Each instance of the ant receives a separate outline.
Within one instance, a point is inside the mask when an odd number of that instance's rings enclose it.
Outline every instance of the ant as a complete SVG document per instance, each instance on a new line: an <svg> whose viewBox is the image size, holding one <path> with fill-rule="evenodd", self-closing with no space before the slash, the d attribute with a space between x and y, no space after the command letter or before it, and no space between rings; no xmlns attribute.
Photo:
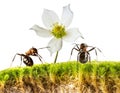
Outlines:
<svg viewBox="0 0 120 93"><path fill-rule="evenodd" d="M78 54L77 54L77 63L78 61L82 63L85 63L89 61L90 62L91 61L90 53L89 53L90 51L95 50L95 53L97 57L97 50L101 52L101 50L99 48L93 47L92 46L88 46L87 44L83 43L80 44L80 46L78 46L79 44L77 44L72 48L72 50L71 50L71 56L70 57L71 58L74 48L76 51L78 51ZM88 47L92 47L90 50L87 50ZM96 49L98 49L96 50Z"/></svg>
<svg viewBox="0 0 120 93"><path fill-rule="evenodd" d="M38 50L40 49L47 48L49 47L45 47L41 48L37 49L33 47L31 48L26 52L24 53L26 54L22 54L16 53L15 56L14 56L10 67L11 67L14 60L17 54L18 55L21 57L21 62L20 67L22 63L23 60L23 63L27 66L33 66L34 63L31 57L29 56L37 56L42 63L43 65L42 57L38 54Z"/></svg>

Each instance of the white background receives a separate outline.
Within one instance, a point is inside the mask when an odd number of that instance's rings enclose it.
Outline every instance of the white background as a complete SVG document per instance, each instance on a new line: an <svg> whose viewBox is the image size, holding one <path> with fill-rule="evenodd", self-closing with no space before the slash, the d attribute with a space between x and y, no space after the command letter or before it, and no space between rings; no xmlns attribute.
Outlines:
<svg viewBox="0 0 120 93"><path fill-rule="evenodd" d="M44 8L55 11L61 18L62 8L62 7L67 5L70 4L71 9L74 13L74 17L72 23L69 27L78 27L80 31L83 35L85 39L84 40L80 38L76 41L76 43L80 43L84 42L88 44L88 45L95 46L100 48L104 54L104 56L100 53L98 53L98 60L113 61L119 61L120 59L120 43L119 45L120 36L119 31L120 33L120 1L118 0L0 0L0 69L10 68L9 67L12 61L13 56L17 53L24 53L30 48L33 46L37 48L44 47L45 47L51 38L42 38L37 36L34 31L28 29L31 27L35 24L37 24L40 26L44 27L43 23L42 22L41 17ZM64 42L62 50L60 52L59 51L58 62L63 61L68 61L70 54L71 49L74 45L73 44ZM39 54L43 57L46 62L50 62L53 63L55 54L54 53L51 57L47 49L42 49L44 50L39 50ZM17 56L12 66L19 66L20 64L20 58L21 57ZM71 60L76 60L77 52L74 51ZM32 57L36 65L40 63L37 57ZM96 58L94 54L94 50L91 53L92 60L95 60Z"/></svg>

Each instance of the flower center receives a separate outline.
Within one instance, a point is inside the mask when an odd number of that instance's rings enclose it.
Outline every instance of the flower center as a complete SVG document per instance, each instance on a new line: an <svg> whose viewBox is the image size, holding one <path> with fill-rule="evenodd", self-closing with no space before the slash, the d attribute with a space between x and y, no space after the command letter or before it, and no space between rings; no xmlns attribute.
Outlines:
<svg viewBox="0 0 120 93"><path fill-rule="evenodd" d="M52 34L57 38L61 38L66 35L65 26L61 25L57 23L56 22L53 26L52 30Z"/></svg>

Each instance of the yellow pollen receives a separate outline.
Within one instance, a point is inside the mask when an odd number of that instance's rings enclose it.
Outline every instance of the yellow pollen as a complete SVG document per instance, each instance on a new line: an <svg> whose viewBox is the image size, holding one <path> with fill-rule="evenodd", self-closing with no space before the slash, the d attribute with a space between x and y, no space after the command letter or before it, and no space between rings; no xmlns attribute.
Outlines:
<svg viewBox="0 0 120 93"><path fill-rule="evenodd" d="M53 26L52 30L52 34L57 38L61 38L66 35L65 26L61 25L57 23L56 22Z"/></svg>

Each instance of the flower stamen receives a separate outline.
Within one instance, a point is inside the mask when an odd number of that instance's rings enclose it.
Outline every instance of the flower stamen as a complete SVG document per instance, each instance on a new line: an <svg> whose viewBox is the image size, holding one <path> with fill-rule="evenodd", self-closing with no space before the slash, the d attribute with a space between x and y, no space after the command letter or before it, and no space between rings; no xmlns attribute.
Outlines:
<svg viewBox="0 0 120 93"><path fill-rule="evenodd" d="M57 23L56 22L53 26L51 33L55 36L53 37L60 38L61 38L66 35L66 33L65 26L63 25L61 25Z"/></svg>

